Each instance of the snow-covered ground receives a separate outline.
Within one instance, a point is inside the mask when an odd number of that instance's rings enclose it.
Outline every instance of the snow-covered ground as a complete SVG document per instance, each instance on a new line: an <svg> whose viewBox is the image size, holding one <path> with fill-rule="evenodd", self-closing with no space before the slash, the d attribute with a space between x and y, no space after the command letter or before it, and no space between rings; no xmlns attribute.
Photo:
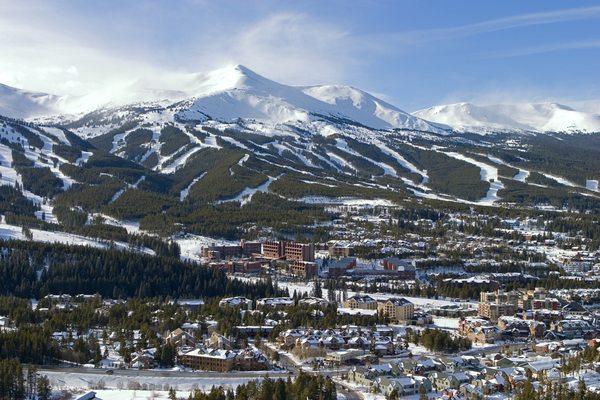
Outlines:
<svg viewBox="0 0 600 400"><path fill-rule="evenodd" d="M180 195L180 201L182 201L186 199L192 186L193 186L206 175L206 172L203 173L194 179L192 181L185 189L181 190Z"/></svg>
<svg viewBox="0 0 600 400"><path fill-rule="evenodd" d="M103 249L107 249L113 245L118 249L134 251L140 251L140 249L131 247L126 243L122 242L114 242L86 237L70 233L55 231L47 231L30 228L34 241L50 243L58 243L70 245L77 245L94 247ZM0 238L6 239L28 240L23 233L23 228L18 226L6 224L3 216L0 224ZM152 250L147 248L142 248L141 251L147 254L153 255L156 253Z"/></svg>
<svg viewBox="0 0 600 400"><path fill-rule="evenodd" d="M164 390L146 390L114 389L112 390L95 390L97 398L104 400L165 400L169 399L169 392ZM176 393L178 398L188 398L191 392L189 391L177 391ZM77 398L89 392L90 391L78 391L75 396Z"/></svg>
<svg viewBox="0 0 600 400"><path fill-rule="evenodd" d="M45 370L40 374L47 375L54 390L68 390L81 391L92 390L96 387L103 387L109 391L111 396L116 396L120 393L129 397L110 397L118 399L131 399L132 391L125 390L139 386L152 390L162 391L166 388L172 387L179 391L190 391L196 389L207 391L214 386L223 386L227 388L233 388L250 381L263 378L264 372L240 375L236 373L224 374L216 374L212 376L202 376L200 372L196 375L187 373L179 376L175 373L162 373L121 375L117 373L111 375L100 373L72 372L65 370ZM268 376L286 376L282 373L269 371ZM104 397L100 396L104 400L108 400Z"/></svg>
<svg viewBox="0 0 600 400"><path fill-rule="evenodd" d="M404 296L399 294L387 293L372 293L348 291L346 295L351 296L357 294L368 295L376 300L385 300L396 297L401 297L406 299L413 303L416 306L426 309L434 308L451 305L458 305L469 308L477 308L477 302L469 301L460 301L437 299L418 297ZM306 294L311 295L314 291L314 282L299 282L277 281L277 285L282 288L287 288L291 295L295 291L299 294ZM322 290L324 299L328 297L327 289L323 288ZM245 278L244 280L254 280L258 278ZM238 276L234 279L240 279ZM364 312L369 310L360 310Z"/></svg>
<svg viewBox="0 0 600 400"><path fill-rule="evenodd" d="M474 165L480 168L480 179L491 184L485 197L479 200L480 203L485 204L491 204L499 200L498 191L504 188L503 183L498 178L498 169L493 166L455 152L442 152L446 155L451 157Z"/></svg>
<svg viewBox="0 0 600 400"><path fill-rule="evenodd" d="M349 197L335 197L337 198L322 196L306 196L296 200L298 201L310 204L324 204L339 205L362 206L393 206L395 205L392 201L384 199L365 199Z"/></svg>
<svg viewBox="0 0 600 400"><path fill-rule="evenodd" d="M244 190L234 197L230 199L224 200L219 201L219 203L232 202L239 202L242 206L250 202L255 193L263 193L267 192L269 187L278 177L271 177L269 176L267 180L256 188L246 187Z"/></svg>
<svg viewBox="0 0 600 400"><path fill-rule="evenodd" d="M215 245L226 244L226 245L239 244L239 241L231 241L224 239L218 239L196 235L188 234L183 237L175 237L174 240L179 246L181 251L181 258L187 260L196 261L200 261L201 257L201 248L211 245Z"/></svg>

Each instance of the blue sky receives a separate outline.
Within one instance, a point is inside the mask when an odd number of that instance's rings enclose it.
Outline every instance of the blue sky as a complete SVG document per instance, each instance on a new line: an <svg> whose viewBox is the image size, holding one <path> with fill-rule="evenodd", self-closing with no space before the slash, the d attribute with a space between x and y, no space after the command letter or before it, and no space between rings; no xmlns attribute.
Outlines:
<svg viewBox="0 0 600 400"><path fill-rule="evenodd" d="M232 63L243 64L261 74L284 83L303 84L339 83L352 85L371 92L408 111L446 102L471 101L482 103L521 101L558 101L572 103L600 98L600 1L323 1L208 1L204 0L154 1L105 0L101 2L78 0L18 1L0 0L0 82L27 89L59 93L81 94L124 81L140 80L158 85L166 76L208 70Z"/></svg>

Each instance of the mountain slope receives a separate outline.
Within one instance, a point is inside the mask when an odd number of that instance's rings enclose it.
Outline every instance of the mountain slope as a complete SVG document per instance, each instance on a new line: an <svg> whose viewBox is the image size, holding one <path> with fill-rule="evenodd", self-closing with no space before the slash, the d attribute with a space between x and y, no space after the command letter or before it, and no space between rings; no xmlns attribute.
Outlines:
<svg viewBox="0 0 600 400"><path fill-rule="evenodd" d="M15 118L29 118L58 113L59 109L58 104L60 97L43 93L39 93L29 92L0 84L0 115Z"/></svg>
<svg viewBox="0 0 600 400"><path fill-rule="evenodd" d="M469 131L481 133L492 132L536 132L591 133L600 132L600 116L575 110L567 106L555 103L535 103L501 104L480 106L469 103L457 103L446 105L440 105L414 112L413 115L426 120L448 126L457 131Z"/></svg>

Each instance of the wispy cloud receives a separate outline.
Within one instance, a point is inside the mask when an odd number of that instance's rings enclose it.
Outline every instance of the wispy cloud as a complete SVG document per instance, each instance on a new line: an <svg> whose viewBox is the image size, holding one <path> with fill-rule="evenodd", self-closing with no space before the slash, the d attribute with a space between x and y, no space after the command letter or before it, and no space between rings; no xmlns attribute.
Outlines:
<svg viewBox="0 0 600 400"><path fill-rule="evenodd" d="M180 35L181 48L153 47L151 39L144 43L137 37L126 37L111 33L115 25L86 30L86 35L63 31L39 18L26 20L27 16L20 18L0 11L0 82L31 90L37 90L60 94L79 94L140 80L162 84L172 75L202 72L228 64L243 64L270 78L293 84L308 84L342 82L360 66L359 47L345 30L304 13L279 12L241 21L234 26L223 27L203 25L200 29L174 33ZM92 43L87 39L94 33L105 38L100 42ZM167 58L164 54L172 55L169 62L161 63L157 55Z"/></svg>
<svg viewBox="0 0 600 400"><path fill-rule="evenodd" d="M506 58L523 56L547 53L561 51L576 50L580 50L600 48L600 39L589 40L555 43L538 46L505 51L493 52L483 54L484 57L491 58Z"/></svg>
<svg viewBox="0 0 600 400"><path fill-rule="evenodd" d="M407 44L414 44L472 36L485 33L530 26L563 22L577 20L597 18L600 17L600 6L594 6L592 7L587 7L566 9L554 11L522 14L453 27L409 31L390 35L397 41Z"/></svg>
<svg viewBox="0 0 600 400"><path fill-rule="evenodd" d="M312 84L328 82L338 82L345 79L360 63L358 53L359 47L347 31L335 25L323 22L307 14L283 12L272 14L252 24L245 25L231 35L212 41L210 46L200 46L197 54L207 54L216 64L235 63L244 64L268 76L273 79L295 84Z"/></svg>

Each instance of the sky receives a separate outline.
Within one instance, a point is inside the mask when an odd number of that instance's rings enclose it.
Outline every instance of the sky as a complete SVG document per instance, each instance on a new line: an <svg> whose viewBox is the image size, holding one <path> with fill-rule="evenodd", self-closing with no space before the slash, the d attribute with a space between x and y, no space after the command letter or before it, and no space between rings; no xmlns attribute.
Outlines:
<svg viewBox="0 0 600 400"><path fill-rule="evenodd" d="M273 80L293 85L348 84L367 91L407 111L412 111L437 104L467 101L483 104L525 101L556 101L600 112L600 1L542 1L352 0L257 1L207 0L97 0L0 0L0 83L24 89L57 94L81 95L102 90L107 92L128 82L162 89L179 75L207 71L229 64L241 64Z"/></svg>

